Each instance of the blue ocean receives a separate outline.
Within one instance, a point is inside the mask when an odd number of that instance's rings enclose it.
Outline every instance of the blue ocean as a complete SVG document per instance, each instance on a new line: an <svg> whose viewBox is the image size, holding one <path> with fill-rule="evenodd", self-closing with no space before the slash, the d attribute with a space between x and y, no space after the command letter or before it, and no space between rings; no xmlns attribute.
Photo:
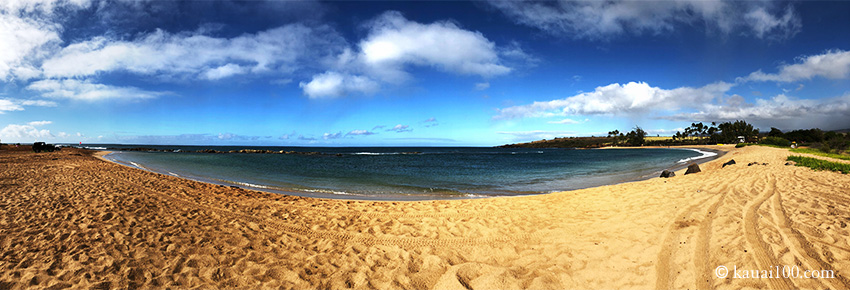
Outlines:
<svg viewBox="0 0 850 290"><path fill-rule="evenodd" d="M114 149L140 147L136 145L89 145L96 149L114 148L107 159L130 166L165 174L201 181L294 195L334 198L384 200L444 199L536 194L585 188L638 180L657 176L662 170L680 167L692 160L711 157L714 153L688 149L613 149L591 150L469 147L253 147L237 146L142 146L147 148L178 150L182 152L154 152L120 151ZM319 152L315 155L297 154L262 154L238 153L216 154L191 152L204 149L223 151L247 149Z"/></svg>

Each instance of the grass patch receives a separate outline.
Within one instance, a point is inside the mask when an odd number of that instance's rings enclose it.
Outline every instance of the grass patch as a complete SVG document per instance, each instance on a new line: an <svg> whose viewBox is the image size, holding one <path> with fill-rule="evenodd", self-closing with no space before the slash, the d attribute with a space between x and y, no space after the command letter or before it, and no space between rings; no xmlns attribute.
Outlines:
<svg viewBox="0 0 850 290"><path fill-rule="evenodd" d="M808 167L815 170L826 170L840 172L846 174L850 173L850 164L832 162L815 158L799 156L788 156L787 159L789 161L794 161L796 164L796 166L801 166Z"/></svg>
<svg viewBox="0 0 850 290"><path fill-rule="evenodd" d="M844 154L843 154L826 153L819 150L807 148L797 148L795 149L790 149L791 152L800 153L805 153L810 154L827 157L838 159L846 160L850 160L850 155Z"/></svg>

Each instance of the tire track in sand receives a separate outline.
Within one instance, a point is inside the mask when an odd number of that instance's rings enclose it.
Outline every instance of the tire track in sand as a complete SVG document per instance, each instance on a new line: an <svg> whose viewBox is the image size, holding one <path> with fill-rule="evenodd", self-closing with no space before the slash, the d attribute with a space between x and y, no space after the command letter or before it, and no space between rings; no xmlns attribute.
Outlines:
<svg viewBox="0 0 850 290"><path fill-rule="evenodd" d="M715 197L716 196L710 195L705 198L679 211L673 221L669 224L665 233L663 241L657 257L656 272L656 289L674 289L673 283L676 276L672 275L672 267L671 267L673 255L677 250L673 247L680 244L676 242L681 234L681 221L686 221L699 207Z"/></svg>
<svg viewBox="0 0 850 290"><path fill-rule="evenodd" d="M488 244L496 244L530 240L538 238L536 234L525 234L487 238L440 238L434 239L430 238L400 237L380 237L354 233L315 230L305 227L256 217L246 214L239 213L224 209L200 204L152 190L140 185L117 178L113 179L131 187L136 188L153 196L168 200L178 205L217 213L224 216L228 216L234 219L259 224L285 232L313 238L337 240L343 242L352 242L370 245L393 245L405 248L427 246L472 246Z"/></svg>
<svg viewBox="0 0 850 290"><path fill-rule="evenodd" d="M777 191L771 200L773 210L772 216L784 243L789 249L803 264L808 270L833 270L830 264L822 260L813 245L798 231L793 226L793 221L786 215L784 207L782 203L781 192ZM809 279L813 282L819 282L827 285L829 289L850 289L845 278L839 275L835 275L837 279Z"/></svg>
<svg viewBox="0 0 850 290"><path fill-rule="evenodd" d="M766 180L760 196L756 200L752 201L745 207L744 216L744 231L745 239L752 250L751 254L760 270L767 270L779 265L775 257L769 252L769 248L761 238L759 234L758 217L758 210L766 200L775 194L776 190L776 180L772 175L768 174L764 180ZM781 277L767 279L767 284L771 289L780 290L792 289L792 282L787 278Z"/></svg>
<svg viewBox="0 0 850 290"><path fill-rule="evenodd" d="M725 199L727 195L728 184L724 184L721 190L722 194L718 200L708 208L708 212L700 223L698 233L694 254L695 284L697 289L713 289L713 283L711 283L712 275L712 266L710 263L710 241L712 230L712 224L717 214L718 209Z"/></svg>

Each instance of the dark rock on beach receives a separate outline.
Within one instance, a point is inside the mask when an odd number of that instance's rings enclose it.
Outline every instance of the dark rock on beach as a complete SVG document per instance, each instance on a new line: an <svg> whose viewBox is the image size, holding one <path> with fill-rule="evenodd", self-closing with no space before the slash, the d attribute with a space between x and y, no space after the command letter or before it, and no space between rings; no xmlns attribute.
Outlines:
<svg viewBox="0 0 850 290"><path fill-rule="evenodd" d="M722 168L727 166L728 165L733 165L737 163L733 160L735 159L731 159L731 160L727 162L722 164Z"/></svg>
<svg viewBox="0 0 850 290"><path fill-rule="evenodd" d="M686 173L685 171L685 175L702 172L701 171L699 167L696 163L691 163L688 167Z"/></svg>
<svg viewBox="0 0 850 290"><path fill-rule="evenodd" d="M660 178L668 178L673 177L675 176L675 172L667 170L662 171Z"/></svg>

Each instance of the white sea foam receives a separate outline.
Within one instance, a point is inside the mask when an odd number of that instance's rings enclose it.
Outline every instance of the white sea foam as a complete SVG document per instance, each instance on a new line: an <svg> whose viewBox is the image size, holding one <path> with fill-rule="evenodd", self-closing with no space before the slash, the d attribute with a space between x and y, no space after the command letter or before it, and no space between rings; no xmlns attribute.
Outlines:
<svg viewBox="0 0 850 290"><path fill-rule="evenodd" d="M172 172L168 172L168 174L169 174L176 177L181 177L177 174Z"/></svg>
<svg viewBox="0 0 850 290"><path fill-rule="evenodd" d="M696 149L687 148L686 150L690 150L695 151L702 154L700 156L692 157L684 159L679 160L678 163L684 163L695 160L705 158L712 157L717 155L717 153L705 151L703 151Z"/></svg>
<svg viewBox="0 0 850 290"><path fill-rule="evenodd" d="M129 163L138 168L142 169L147 170L146 168L134 162L130 161L129 162Z"/></svg>
<svg viewBox="0 0 850 290"><path fill-rule="evenodd" d="M354 153L351 154L355 155L397 155L402 153L393 152L389 153L385 153L367 152L358 152Z"/></svg>
<svg viewBox="0 0 850 290"><path fill-rule="evenodd" d="M249 187L256 188L271 189L272 187L260 185L248 183L243 182L229 181L232 183Z"/></svg>
<svg viewBox="0 0 850 290"><path fill-rule="evenodd" d="M336 194L341 195L359 195L357 194L347 192L330 190L316 189L298 189L298 191L308 192L317 193Z"/></svg>
<svg viewBox="0 0 850 290"><path fill-rule="evenodd" d="M91 150L105 150L108 148L104 147L92 147L86 146L83 148Z"/></svg>

